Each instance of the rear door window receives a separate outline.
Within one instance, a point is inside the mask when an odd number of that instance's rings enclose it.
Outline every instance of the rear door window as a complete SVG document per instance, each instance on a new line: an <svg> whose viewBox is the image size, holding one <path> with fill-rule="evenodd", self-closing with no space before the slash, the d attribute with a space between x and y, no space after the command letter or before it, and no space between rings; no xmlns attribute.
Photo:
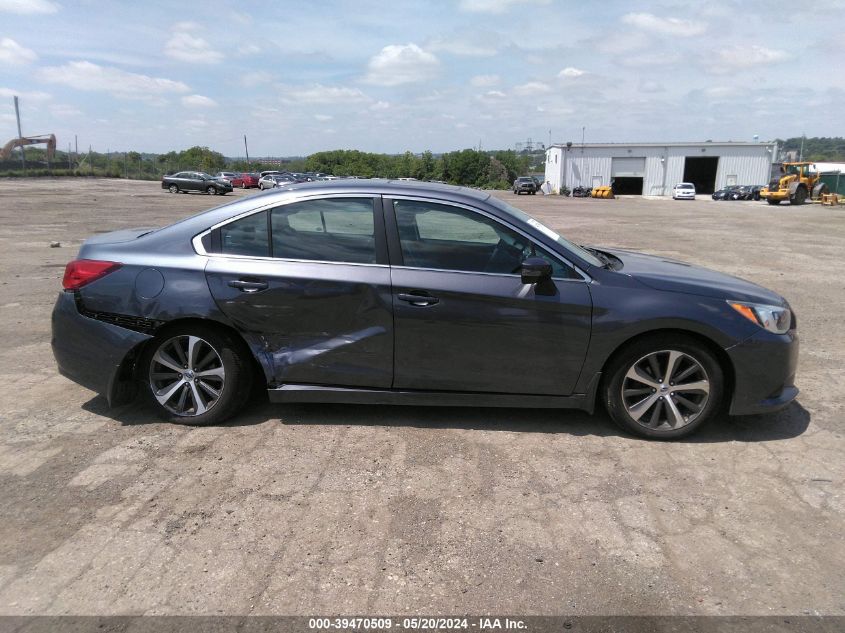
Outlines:
<svg viewBox="0 0 845 633"><path fill-rule="evenodd" d="M277 258L298 259L333 262L372 264L377 263L375 235L373 198L330 198L299 202L275 208L271 211L272 256Z"/></svg>

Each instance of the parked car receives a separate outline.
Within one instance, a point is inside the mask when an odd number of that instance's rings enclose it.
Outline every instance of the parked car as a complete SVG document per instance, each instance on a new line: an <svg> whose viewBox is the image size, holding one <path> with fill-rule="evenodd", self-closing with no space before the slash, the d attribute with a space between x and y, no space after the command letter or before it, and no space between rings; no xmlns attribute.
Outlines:
<svg viewBox="0 0 845 633"><path fill-rule="evenodd" d="M736 198L732 198L732 194L738 189L738 185L730 185L722 188L714 192L711 196L713 200L730 200Z"/></svg>
<svg viewBox="0 0 845 633"><path fill-rule="evenodd" d="M531 217L484 191L439 185L368 180L345 180L295 185L261 196L243 198L160 229L123 230L90 237L67 268L52 318L52 346L61 374L104 395L111 405L131 401L138 390L164 419L185 424L216 424L239 412L258 380L274 402L344 402L594 409L598 399L622 428L645 437L668 439L686 436L725 409L734 415L766 413L786 406L799 393L794 385L798 350L796 322L787 301L774 292L738 278L658 256L574 244Z"/></svg>
<svg viewBox="0 0 845 633"><path fill-rule="evenodd" d="M171 175L167 175L162 178L161 187L168 190L172 193L186 193L190 191L201 191L211 195L225 195L233 190L231 183L225 180L215 178L204 172L197 172L185 171Z"/></svg>
<svg viewBox="0 0 845 633"><path fill-rule="evenodd" d="M273 188L280 186L284 186L288 184L295 184L296 180L293 177L279 174L269 173L258 180L258 187L262 190Z"/></svg>
<svg viewBox="0 0 845 633"><path fill-rule="evenodd" d="M519 195L523 193L534 195L538 189L535 179L529 176L523 176L517 178L513 183L512 189L514 194Z"/></svg>
<svg viewBox="0 0 845 633"><path fill-rule="evenodd" d="M215 175L215 178L225 180L229 182L233 187L243 187L243 180L240 174L232 172L224 172L222 171Z"/></svg>
<svg viewBox="0 0 845 633"><path fill-rule="evenodd" d="M678 183L673 188L673 199L677 200L682 199L695 199L696 192L694 184L690 183Z"/></svg>
<svg viewBox="0 0 845 633"><path fill-rule="evenodd" d="M248 188L258 188L259 176L257 173L243 173L239 175L241 176L242 183L241 187L245 189Z"/></svg>

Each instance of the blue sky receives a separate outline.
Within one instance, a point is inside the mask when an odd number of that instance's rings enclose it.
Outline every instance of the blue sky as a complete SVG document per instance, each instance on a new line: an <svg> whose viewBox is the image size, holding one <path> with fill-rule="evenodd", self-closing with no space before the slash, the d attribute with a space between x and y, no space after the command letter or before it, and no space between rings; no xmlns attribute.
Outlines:
<svg viewBox="0 0 845 633"><path fill-rule="evenodd" d="M539 142L580 141L582 125L588 141L750 140L792 136L845 135L845 46L840 30L845 22L845 1L829 0L800 3L777 0L714 0L707 2L565 2L561 0L482 0L271 2L143 2L47 0L0 0L0 143L16 135L12 95L21 97L24 134L55 132L63 149L76 133L82 148L160 152L204 144L233 157L242 154L242 134L248 134L251 155L299 155L337 147L386 152L445 151L470 147L507 148L530 137Z"/></svg>

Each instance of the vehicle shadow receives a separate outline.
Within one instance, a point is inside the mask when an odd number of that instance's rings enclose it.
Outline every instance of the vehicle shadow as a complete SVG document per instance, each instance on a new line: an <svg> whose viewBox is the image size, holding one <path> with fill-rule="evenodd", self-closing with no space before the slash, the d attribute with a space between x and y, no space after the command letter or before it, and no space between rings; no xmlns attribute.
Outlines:
<svg viewBox="0 0 845 633"><path fill-rule="evenodd" d="M340 425L499 431L530 433L556 433L578 436L623 436L639 440L615 425L606 413L599 408L593 416L578 410L464 407L316 404L273 404L261 399L255 401L236 417L224 423L220 427L247 426L273 422L289 425L335 426ZM736 417L721 415L692 436L681 441L686 443L753 442L784 440L800 436L808 427L812 416L797 401L774 414ZM105 399L98 396L85 403L82 408L94 414L109 418L124 426L161 423L149 405L136 403L110 409Z"/></svg>

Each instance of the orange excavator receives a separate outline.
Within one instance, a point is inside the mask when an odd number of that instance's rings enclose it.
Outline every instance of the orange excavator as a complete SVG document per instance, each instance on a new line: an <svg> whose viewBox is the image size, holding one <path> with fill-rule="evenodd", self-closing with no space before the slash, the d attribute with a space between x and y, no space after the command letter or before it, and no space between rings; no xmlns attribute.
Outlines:
<svg viewBox="0 0 845 633"><path fill-rule="evenodd" d="M53 133L48 135L44 135L16 138L12 139L0 149L0 160L7 160L10 156L15 147L22 147L30 145L42 144L46 144L47 147L46 154L48 162L53 159L56 149L56 138Z"/></svg>

